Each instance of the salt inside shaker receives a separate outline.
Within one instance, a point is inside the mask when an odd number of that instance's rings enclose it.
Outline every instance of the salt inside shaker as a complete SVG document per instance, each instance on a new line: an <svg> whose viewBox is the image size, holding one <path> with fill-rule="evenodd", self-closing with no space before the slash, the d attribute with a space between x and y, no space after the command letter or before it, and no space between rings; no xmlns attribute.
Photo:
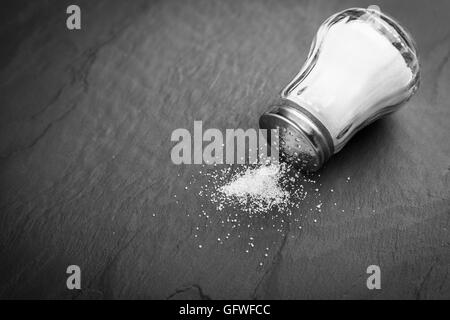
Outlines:
<svg viewBox="0 0 450 320"><path fill-rule="evenodd" d="M281 93L281 98L272 105L271 109L260 117L260 127L268 129L279 128L279 136L282 155L290 162L298 163L303 170L312 171L319 169L328 158L339 151L357 131L379 118L395 111L415 93L419 84L419 64L414 42L411 37L395 20L381 12L375 6L366 9L358 8L347 9L332 16L321 25L313 42L307 59L299 73Z"/></svg>

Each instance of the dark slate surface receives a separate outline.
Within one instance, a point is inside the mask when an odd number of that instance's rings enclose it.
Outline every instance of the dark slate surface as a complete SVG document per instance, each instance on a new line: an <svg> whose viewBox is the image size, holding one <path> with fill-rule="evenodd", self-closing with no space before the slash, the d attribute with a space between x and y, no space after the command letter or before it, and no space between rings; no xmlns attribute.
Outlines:
<svg viewBox="0 0 450 320"><path fill-rule="evenodd" d="M381 8L399 20L413 33L419 48L422 67L422 85L417 95L400 112L363 130L321 172L323 210L316 224L306 214L302 230L286 227L282 234L270 229L239 231L255 235L255 249L245 254L246 239L233 237L221 246L215 241L222 231L215 213L211 211L211 227L195 231L202 221L196 217L202 203L193 192L183 191L199 166L176 167L170 160L170 135L175 128L192 128L194 120L203 120L206 126L222 128L256 128L258 116L301 67L315 32L324 19L335 12L353 6L368 6L371 1L77 1L82 10L82 31L68 31L65 27L67 1L2 1L0 36L0 296L4 298L325 298L450 298L449 122L450 118L450 1L380 1ZM82 268L82 291L67 291L65 269L72 263ZM378 264L382 272L382 290L366 290L367 265ZM259 263L267 246L271 247L262 267ZM308 210L306 203L297 213Z"/></svg>

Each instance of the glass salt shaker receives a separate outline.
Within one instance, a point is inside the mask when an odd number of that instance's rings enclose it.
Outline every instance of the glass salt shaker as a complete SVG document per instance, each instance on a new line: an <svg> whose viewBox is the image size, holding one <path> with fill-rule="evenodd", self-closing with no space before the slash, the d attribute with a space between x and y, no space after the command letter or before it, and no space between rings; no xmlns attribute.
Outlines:
<svg viewBox="0 0 450 320"><path fill-rule="evenodd" d="M260 118L260 127L267 129L279 128L279 133L281 152L287 161L299 164L303 170L312 171L319 169L328 158L341 150L356 132L379 118L395 111L415 93L419 84L419 64L415 44L411 37L395 20L381 12L378 7L374 6L366 9L360 8L347 9L330 17L321 25L313 42L307 59L299 73L281 93L281 98L265 113Z"/></svg>

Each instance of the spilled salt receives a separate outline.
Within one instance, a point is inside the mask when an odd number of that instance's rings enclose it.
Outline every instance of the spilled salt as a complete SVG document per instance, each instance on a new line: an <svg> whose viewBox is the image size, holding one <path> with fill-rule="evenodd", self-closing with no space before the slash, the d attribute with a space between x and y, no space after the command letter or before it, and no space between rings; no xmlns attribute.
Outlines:
<svg viewBox="0 0 450 320"><path fill-rule="evenodd" d="M317 182L313 176L303 174L292 166L285 163L279 164L228 166L216 167L212 170L202 170L204 184L200 185L199 196L208 200L209 204L213 205L220 218L219 223L223 225L227 224L234 228L244 227L251 228L252 224L250 219L246 224L242 223L247 219L270 213L270 218L275 222L274 227L281 233L289 223L298 223L305 210L300 211L294 210L311 206L313 202L317 201L321 204L319 191ZM209 217L207 206L201 206L202 216ZM312 206L315 212L321 213L321 206L316 207L317 203ZM291 217L295 211L297 212L295 217ZM264 229L259 224L258 229ZM307 191L316 190L312 193Z"/></svg>
<svg viewBox="0 0 450 320"><path fill-rule="evenodd" d="M324 210L321 199L321 190L322 184L317 180L318 174L306 174L301 172L293 166L287 163L254 165L228 165L209 167L204 165L195 179L189 182L189 195L195 192L202 200L197 209L190 216L197 217L195 237L197 241L201 238L198 234L211 226L220 227L215 243L222 245L234 238L240 239L245 242L245 253L251 253L263 240L255 238L263 230L272 230L284 236L294 229L302 230L303 221L312 221L317 222L317 216ZM199 250L205 247L197 242ZM188 217L191 210L187 210ZM270 247L266 247L267 252Z"/></svg>
<svg viewBox="0 0 450 320"><path fill-rule="evenodd" d="M243 174L236 177L230 182L218 189L218 191L222 193L227 197L235 197L238 202L242 204L246 203L250 201L253 205L257 204L261 210L270 210L275 205L279 205L288 201L290 194L281 187L279 183L282 173L279 165L270 165L257 168L248 168Z"/></svg>

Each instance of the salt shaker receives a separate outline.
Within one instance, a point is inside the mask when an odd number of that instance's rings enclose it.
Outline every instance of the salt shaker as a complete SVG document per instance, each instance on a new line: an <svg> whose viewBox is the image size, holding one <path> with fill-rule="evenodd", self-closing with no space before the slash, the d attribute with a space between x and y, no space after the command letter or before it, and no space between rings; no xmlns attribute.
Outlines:
<svg viewBox="0 0 450 320"><path fill-rule="evenodd" d="M279 128L279 134L281 151L288 161L300 164L302 168L308 171L314 171L320 168L329 157L340 151L353 135L362 128L379 118L395 111L415 93L419 84L419 64L415 44L410 35L395 20L381 12L376 6L365 9L361 8L347 9L330 17L321 25L313 42L307 59L299 73L281 93L281 98L272 105L271 109L260 117L260 127L268 129Z"/></svg>

